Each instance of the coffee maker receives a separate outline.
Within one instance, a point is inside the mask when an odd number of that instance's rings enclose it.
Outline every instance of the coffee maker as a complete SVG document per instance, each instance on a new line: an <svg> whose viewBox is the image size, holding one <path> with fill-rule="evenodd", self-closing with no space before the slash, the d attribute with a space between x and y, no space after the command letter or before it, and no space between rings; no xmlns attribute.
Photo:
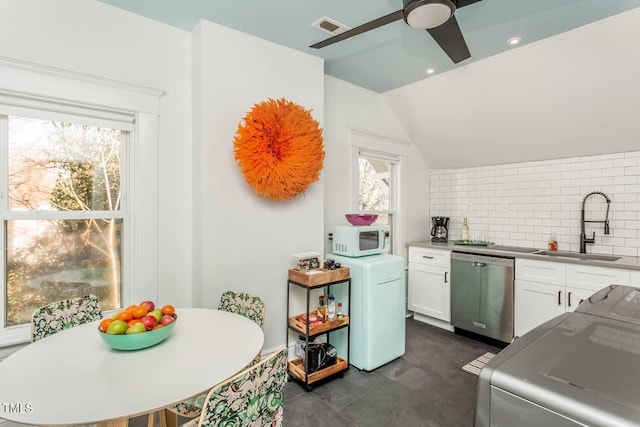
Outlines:
<svg viewBox="0 0 640 427"><path fill-rule="evenodd" d="M432 237L431 242L446 243L448 240L448 227L449 217L433 216L435 217L431 217L432 222L431 235Z"/></svg>

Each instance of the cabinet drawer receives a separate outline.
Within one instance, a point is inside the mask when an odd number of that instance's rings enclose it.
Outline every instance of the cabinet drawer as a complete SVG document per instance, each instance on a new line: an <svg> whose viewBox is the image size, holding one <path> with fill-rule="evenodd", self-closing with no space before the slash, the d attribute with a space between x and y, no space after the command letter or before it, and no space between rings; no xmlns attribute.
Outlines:
<svg viewBox="0 0 640 427"><path fill-rule="evenodd" d="M517 258L516 261L515 275L516 279L556 285L564 285L566 277L566 265L562 263L534 260L529 259Z"/></svg>
<svg viewBox="0 0 640 427"><path fill-rule="evenodd" d="M640 286L640 270L632 270L630 273L630 284L633 286Z"/></svg>
<svg viewBox="0 0 640 427"><path fill-rule="evenodd" d="M577 288L588 290L595 292L606 286L616 284L630 284L630 271L625 269L610 268L595 266L567 264L566 285Z"/></svg>
<svg viewBox="0 0 640 427"><path fill-rule="evenodd" d="M409 249L409 263L415 263L450 268L450 256L451 254L449 250L443 250L411 246Z"/></svg>

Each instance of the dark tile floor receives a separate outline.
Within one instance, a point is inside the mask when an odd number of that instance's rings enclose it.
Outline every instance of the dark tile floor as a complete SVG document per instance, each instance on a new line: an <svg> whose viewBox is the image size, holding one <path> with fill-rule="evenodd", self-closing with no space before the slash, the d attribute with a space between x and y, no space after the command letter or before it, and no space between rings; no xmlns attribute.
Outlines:
<svg viewBox="0 0 640 427"><path fill-rule="evenodd" d="M500 348L446 331L409 318L407 322L406 352L404 356L371 372L363 372L351 366L342 378L336 378L315 386L311 392L304 391L304 385L295 380L286 384L284 399L284 427L301 427L382 426L459 427L472 426L477 384L477 377L461 370L462 366L488 351L496 353Z"/></svg>
<svg viewBox="0 0 640 427"><path fill-rule="evenodd" d="M407 322L406 352L404 356L371 372L363 372L351 366L342 378L335 378L322 383L315 384L311 392L304 391L304 385L297 381L286 383L284 398L284 427L381 427L467 427L472 426L477 384L477 377L463 371L462 366L488 351L496 353L500 348L437 328L409 318ZM147 416L130 419L129 427L147 427ZM180 423L188 421L181 418Z"/></svg>

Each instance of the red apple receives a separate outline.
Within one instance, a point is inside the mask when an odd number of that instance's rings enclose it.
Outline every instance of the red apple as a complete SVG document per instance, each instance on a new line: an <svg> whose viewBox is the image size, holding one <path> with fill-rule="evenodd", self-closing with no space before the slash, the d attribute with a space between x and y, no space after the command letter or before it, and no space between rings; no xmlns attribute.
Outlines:
<svg viewBox="0 0 640 427"><path fill-rule="evenodd" d="M170 315L165 315L161 318L160 322L161 324L166 326L174 321L174 317Z"/></svg>
<svg viewBox="0 0 640 427"><path fill-rule="evenodd" d="M152 315L147 315L141 319L141 323L144 324L145 327L147 331L151 330L156 326L157 322L156 318Z"/></svg>
<svg viewBox="0 0 640 427"><path fill-rule="evenodd" d="M152 301L148 300L141 302L140 305L144 305L147 306L149 312L153 311L155 309L155 305Z"/></svg>

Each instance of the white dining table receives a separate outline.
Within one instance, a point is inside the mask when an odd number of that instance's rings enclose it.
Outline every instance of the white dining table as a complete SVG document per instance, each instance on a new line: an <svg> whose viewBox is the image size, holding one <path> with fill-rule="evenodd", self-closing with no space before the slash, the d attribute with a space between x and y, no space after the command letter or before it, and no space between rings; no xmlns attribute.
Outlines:
<svg viewBox="0 0 640 427"><path fill-rule="evenodd" d="M110 348L99 336L98 321L75 327L30 344L0 362L0 418L15 422L33 425L59 425L98 424L112 426L126 426L128 418L156 411L183 400L203 393L243 369L261 350L264 339L263 331L256 323L240 315L209 309L185 308L175 310L178 316L173 331L166 340L152 347L133 351L123 351Z"/></svg>

